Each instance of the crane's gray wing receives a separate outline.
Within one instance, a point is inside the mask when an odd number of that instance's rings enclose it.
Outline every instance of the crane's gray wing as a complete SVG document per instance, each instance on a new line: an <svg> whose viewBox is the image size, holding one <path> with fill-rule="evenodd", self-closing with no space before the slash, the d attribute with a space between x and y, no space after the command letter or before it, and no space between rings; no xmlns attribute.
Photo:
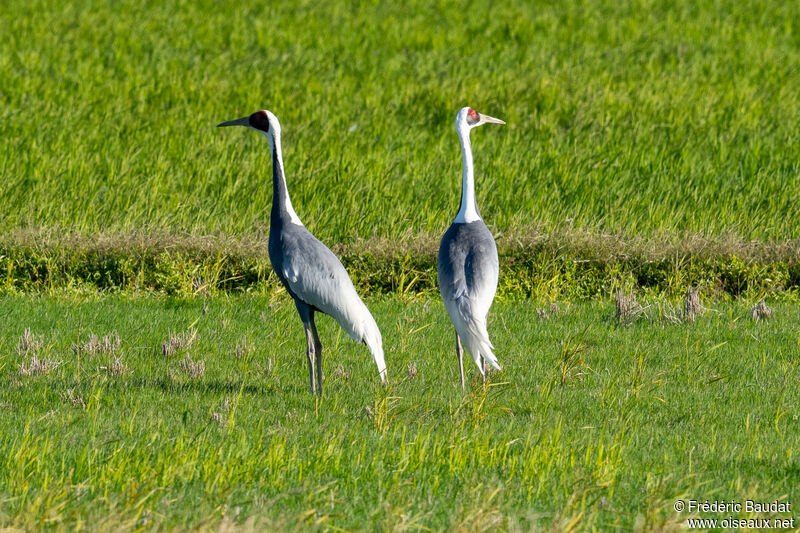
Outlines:
<svg viewBox="0 0 800 533"><path fill-rule="evenodd" d="M274 232L272 226L270 236L270 258L276 273L294 298L334 318L352 339L366 344L375 360L382 380L386 379L386 368L380 330L370 312L358 295L352 282L343 265L330 249L312 235L304 226L287 222Z"/></svg>
<svg viewBox="0 0 800 533"><path fill-rule="evenodd" d="M272 250L270 255L276 272L293 297L318 310L333 317L348 333L355 340L362 340L366 337L375 336L372 332L377 329L373 318L358 295L352 282L340 260L302 225L286 224L280 233L276 248Z"/></svg>
<svg viewBox="0 0 800 533"><path fill-rule="evenodd" d="M499 262L495 243L493 239L488 243L484 242L471 248L465 259L464 270L465 283L470 304L477 316L485 317L488 313L496 293L496 289L499 277Z"/></svg>
<svg viewBox="0 0 800 533"><path fill-rule="evenodd" d="M279 265L273 265L293 295L309 305L329 314L337 308L341 307L343 297L353 297L358 298L351 280L340 260L322 243L303 226L287 225L282 233L281 246L282 257Z"/></svg>
<svg viewBox="0 0 800 533"><path fill-rule="evenodd" d="M485 316L493 300L499 276L499 263L495 242L488 229L481 221L467 224L453 224L443 237L439 252L438 267L440 291L445 300L456 301L465 300L476 316Z"/></svg>

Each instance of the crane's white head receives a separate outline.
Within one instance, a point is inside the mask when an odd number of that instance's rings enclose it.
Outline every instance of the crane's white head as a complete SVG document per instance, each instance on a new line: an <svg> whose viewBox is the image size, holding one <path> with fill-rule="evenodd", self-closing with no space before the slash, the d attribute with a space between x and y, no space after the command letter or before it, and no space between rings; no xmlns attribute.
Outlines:
<svg viewBox="0 0 800 533"><path fill-rule="evenodd" d="M268 139L280 137L280 124L276 116L271 112L267 110L260 110L246 117L228 121L218 124L218 127L235 126L243 126L263 133Z"/></svg>
<svg viewBox="0 0 800 533"><path fill-rule="evenodd" d="M499 119L479 113L471 107L465 107L458 111L455 124L458 132L467 131L487 123L504 124L506 123Z"/></svg>

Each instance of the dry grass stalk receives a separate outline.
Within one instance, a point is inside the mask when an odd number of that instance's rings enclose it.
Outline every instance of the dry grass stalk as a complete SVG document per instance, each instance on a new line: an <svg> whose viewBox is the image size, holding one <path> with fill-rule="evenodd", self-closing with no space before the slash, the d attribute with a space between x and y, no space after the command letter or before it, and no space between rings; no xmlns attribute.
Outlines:
<svg viewBox="0 0 800 533"><path fill-rule="evenodd" d="M33 335L30 328L26 328L23 334L20 338L16 346L17 353L22 356L32 353L36 353L42 348L43 344L42 340Z"/></svg>
<svg viewBox="0 0 800 533"><path fill-rule="evenodd" d="M82 409L86 409L86 404L84 400L81 396L75 394L73 389L68 389L60 395L62 400L70 402L74 406Z"/></svg>
<svg viewBox="0 0 800 533"><path fill-rule="evenodd" d="M19 365L19 373L24 376L41 375L46 375L61 365L61 362L56 360L45 358L39 359L35 353L31 357L29 364L26 366L24 362Z"/></svg>
<svg viewBox="0 0 800 533"><path fill-rule="evenodd" d="M272 375L275 369L274 366L274 361L273 357L268 358L265 366L260 365L257 361L254 364L258 373L263 376L268 377Z"/></svg>
<svg viewBox="0 0 800 533"><path fill-rule="evenodd" d="M407 365L407 372L409 379L415 379L418 374L418 372L417 367L415 362L412 362Z"/></svg>
<svg viewBox="0 0 800 533"><path fill-rule="evenodd" d="M207 282L202 279L197 277L193 277L191 281L192 286L192 290L195 295L208 295L210 291L209 290L211 283Z"/></svg>
<svg viewBox="0 0 800 533"><path fill-rule="evenodd" d="M336 367L333 373L333 376L341 379L345 381L347 381L350 379L350 375L344 368L341 364Z"/></svg>
<svg viewBox="0 0 800 533"><path fill-rule="evenodd" d="M682 323L682 318L677 309L673 305L668 302L664 302L659 305L660 315L663 322L670 324L676 325Z"/></svg>
<svg viewBox="0 0 800 533"><path fill-rule="evenodd" d="M555 302L551 302L548 308L536 308L537 315L539 319L546 320L553 316L557 316L560 311L559 306Z"/></svg>
<svg viewBox="0 0 800 533"><path fill-rule="evenodd" d="M116 377L125 375L129 372L129 368L122 362L118 356L115 356L111 364L107 366L101 366L100 369L108 372L112 376Z"/></svg>
<svg viewBox="0 0 800 533"><path fill-rule="evenodd" d="M166 356L172 356L179 352L188 350L195 340L197 331L193 328L179 334L173 334L170 332L167 340L162 343L162 354Z"/></svg>
<svg viewBox="0 0 800 533"><path fill-rule="evenodd" d="M104 336L100 339L96 334L91 333L88 339L82 343L72 345L73 352L78 353L85 353L89 355L112 354L120 348L121 340L116 332L111 335Z"/></svg>
<svg viewBox="0 0 800 533"><path fill-rule="evenodd" d="M683 314L683 319L689 322L694 322L697 315L701 313L702 307L700 304L699 292L699 288L695 288L689 287L684 295Z"/></svg>
<svg viewBox="0 0 800 533"><path fill-rule="evenodd" d="M636 299L631 288L626 295L622 289L617 289L615 293L616 317L619 322L625 325L629 324L641 317L647 318L646 308L641 306Z"/></svg>
<svg viewBox="0 0 800 533"><path fill-rule="evenodd" d="M766 305L764 299L761 299L754 305L751 311L753 321L767 320L773 318L774 314L774 311Z"/></svg>
<svg viewBox="0 0 800 533"><path fill-rule="evenodd" d="M255 348L252 345L248 344L246 335L244 335L241 341L236 345L234 355L236 359L241 359L245 355L253 353Z"/></svg>
<svg viewBox="0 0 800 533"><path fill-rule="evenodd" d="M191 379L197 379L203 376L205 371L205 363L203 360L195 361L192 360L189 354L187 354L186 358L180 361L179 366L180 370Z"/></svg>
<svg viewBox="0 0 800 533"><path fill-rule="evenodd" d="M228 424L229 420L229 415L231 408L231 403L230 398L226 397L220 407L218 411L212 412L211 419L223 426Z"/></svg>

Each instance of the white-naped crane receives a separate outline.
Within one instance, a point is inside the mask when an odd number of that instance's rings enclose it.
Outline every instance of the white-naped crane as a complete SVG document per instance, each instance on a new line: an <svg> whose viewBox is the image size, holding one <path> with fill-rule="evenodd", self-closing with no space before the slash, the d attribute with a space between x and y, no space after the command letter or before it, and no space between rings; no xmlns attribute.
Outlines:
<svg viewBox="0 0 800 533"><path fill-rule="evenodd" d="M493 346L488 336L487 323L488 312L495 296L499 273L499 263L496 245L492 235L480 216L475 195L473 158L470 141L470 130L487 123L506 124L501 120L481 114L469 107L464 107L458 112L455 124L462 148L463 166L461 201L459 210L453 222L442 238L438 256L438 275L440 292L446 309L456 331L456 350L459 366L462 389L464 384L463 350L466 349L481 372L482 379L485 385L485 364L501 369L493 351Z"/></svg>
<svg viewBox="0 0 800 533"><path fill-rule="evenodd" d="M358 295L350 278L340 260L321 242L308 231L295 212L289 197L285 176L281 148L280 123L274 114L265 109L242 118L221 123L218 127L233 126L242 126L261 132L266 136L271 150L273 177L272 181L273 191L268 248L270 258L274 271L293 299L305 329L308 366L312 393L322 394L322 347L315 324L315 312L321 312L334 318L352 339L366 344L377 366L381 380L385 382L386 372L381 334L373 317Z"/></svg>

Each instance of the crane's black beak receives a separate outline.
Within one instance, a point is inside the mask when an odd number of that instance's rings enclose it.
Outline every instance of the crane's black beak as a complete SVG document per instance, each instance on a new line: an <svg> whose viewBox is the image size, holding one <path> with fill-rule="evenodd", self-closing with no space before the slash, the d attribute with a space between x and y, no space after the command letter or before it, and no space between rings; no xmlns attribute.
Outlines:
<svg viewBox="0 0 800 533"><path fill-rule="evenodd" d="M237 119L228 121L218 124L217 127L238 126L249 126L249 116L244 117Z"/></svg>
<svg viewBox="0 0 800 533"><path fill-rule="evenodd" d="M504 121L487 115L481 114L480 117L480 124L488 123L492 123L504 125L506 124Z"/></svg>

